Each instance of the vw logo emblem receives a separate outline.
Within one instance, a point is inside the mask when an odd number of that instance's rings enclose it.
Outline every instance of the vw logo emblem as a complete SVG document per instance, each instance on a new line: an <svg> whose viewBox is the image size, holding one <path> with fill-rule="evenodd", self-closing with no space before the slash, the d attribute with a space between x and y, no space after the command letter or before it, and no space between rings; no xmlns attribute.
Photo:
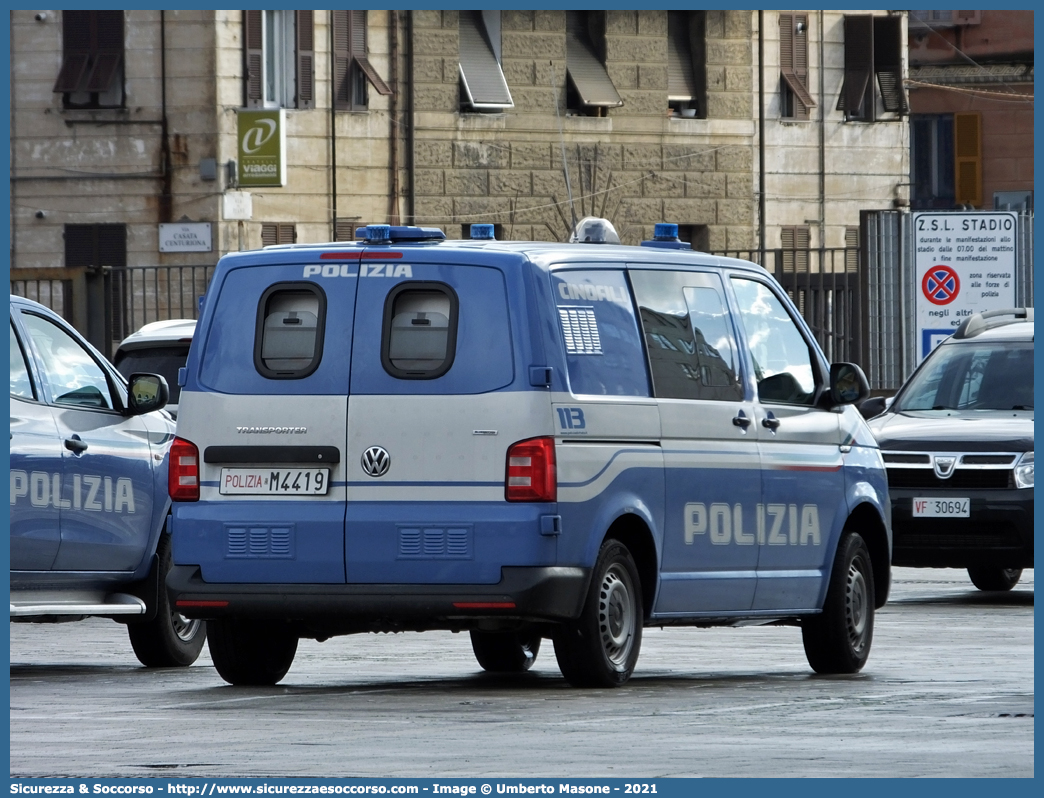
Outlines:
<svg viewBox="0 0 1044 798"><path fill-rule="evenodd" d="M361 463L363 471L368 475L375 478L383 476L388 472L390 465L390 455L385 449L379 446L374 446L367 449L362 456Z"/></svg>

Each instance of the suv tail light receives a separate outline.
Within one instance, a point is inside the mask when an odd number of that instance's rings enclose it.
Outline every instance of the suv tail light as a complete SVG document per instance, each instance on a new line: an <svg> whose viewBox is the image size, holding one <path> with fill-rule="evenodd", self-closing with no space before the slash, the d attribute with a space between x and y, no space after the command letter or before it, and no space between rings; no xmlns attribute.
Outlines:
<svg viewBox="0 0 1044 798"><path fill-rule="evenodd" d="M199 476L199 455L197 446L189 441L176 436L170 448L169 459L168 482L168 491L172 500L189 502L198 501L200 493Z"/></svg>
<svg viewBox="0 0 1044 798"><path fill-rule="evenodd" d="M555 459L555 443L553 437L543 437L521 441L514 444L508 449L505 489L505 498L509 501L538 502L557 502L557 483Z"/></svg>

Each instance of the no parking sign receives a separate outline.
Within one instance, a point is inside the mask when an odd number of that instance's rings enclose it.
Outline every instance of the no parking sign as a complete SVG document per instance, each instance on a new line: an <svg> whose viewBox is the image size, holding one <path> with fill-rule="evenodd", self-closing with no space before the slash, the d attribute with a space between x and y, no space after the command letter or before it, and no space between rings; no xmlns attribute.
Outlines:
<svg viewBox="0 0 1044 798"><path fill-rule="evenodd" d="M1010 212L935 213L927 212L913 214L915 249L915 288L919 359L923 359L937 344L950 335L968 316L984 311L1013 307L1015 302L1017 214Z"/></svg>

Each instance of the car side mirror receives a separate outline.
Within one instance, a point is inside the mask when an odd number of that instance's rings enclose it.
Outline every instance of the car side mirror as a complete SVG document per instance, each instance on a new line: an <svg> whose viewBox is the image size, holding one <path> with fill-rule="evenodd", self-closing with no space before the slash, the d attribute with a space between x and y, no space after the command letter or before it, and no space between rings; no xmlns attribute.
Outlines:
<svg viewBox="0 0 1044 798"><path fill-rule="evenodd" d="M884 413L890 403L890 399L881 396L869 398L859 404L858 408L861 415L868 420Z"/></svg>
<svg viewBox="0 0 1044 798"><path fill-rule="evenodd" d="M856 404L868 398L870 394L869 384L862 370L858 365L851 363L835 363L830 365L829 393L831 402L834 406L852 404Z"/></svg>
<svg viewBox="0 0 1044 798"><path fill-rule="evenodd" d="M165 378L158 374L142 373L135 373L130 376L128 392L128 415L140 415L158 410L166 406L169 400L169 389Z"/></svg>

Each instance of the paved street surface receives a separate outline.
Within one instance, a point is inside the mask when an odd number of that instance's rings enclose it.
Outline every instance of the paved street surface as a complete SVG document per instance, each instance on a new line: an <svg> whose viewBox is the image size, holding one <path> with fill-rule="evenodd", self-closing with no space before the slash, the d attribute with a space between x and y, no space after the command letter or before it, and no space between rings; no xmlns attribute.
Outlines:
<svg viewBox="0 0 1044 798"><path fill-rule="evenodd" d="M137 665L123 627L105 619L51 626L11 624L11 776L103 777L371 776L638 777L707 776L1033 776L1033 571L1008 595L975 591L963 571L896 569L892 601L879 613L871 658L864 672L854 677L815 677L806 664L798 630L791 628L647 629L635 678L623 689L582 691L567 686L558 669L548 640L533 671L518 680L489 677L478 670L467 634L437 633L341 637L326 642L302 641L293 668L280 686L264 689L229 687L215 674L206 651L193 668L149 672Z"/></svg>

